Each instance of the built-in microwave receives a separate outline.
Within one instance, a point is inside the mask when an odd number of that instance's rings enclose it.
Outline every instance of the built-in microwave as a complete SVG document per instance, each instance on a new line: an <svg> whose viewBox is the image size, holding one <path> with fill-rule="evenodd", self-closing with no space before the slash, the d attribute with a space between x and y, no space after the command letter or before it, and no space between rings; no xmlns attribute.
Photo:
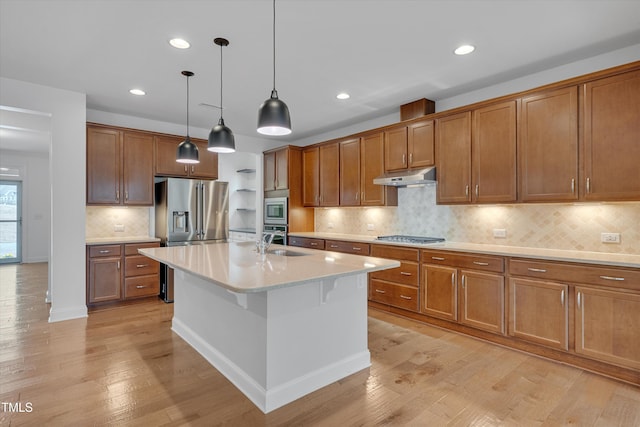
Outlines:
<svg viewBox="0 0 640 427"><path fill-rule="evenodd" d="M288 216L287 212L288 206L288 199L285 197L279 197L277 198L265 198L264 203L264 224L287 225L288 221Z"/></svg>

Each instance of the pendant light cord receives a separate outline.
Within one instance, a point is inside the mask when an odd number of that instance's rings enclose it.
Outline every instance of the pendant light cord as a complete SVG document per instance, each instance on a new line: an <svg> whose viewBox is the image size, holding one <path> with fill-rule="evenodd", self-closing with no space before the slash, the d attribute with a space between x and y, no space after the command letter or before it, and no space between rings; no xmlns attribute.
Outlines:
<svg viewBox="0 0 640 427"><path fill-rule="evenodd" d="M223 46L224 45L220 44L220 110L221 112L220 117L222 120L223 116L223 61L222 54Z"/></svg>
<svg viewBox="0 0 640 427"><path fill-rule="evenodd" d="M187 139L189 136L189 77L191 76L186 76L187 78L187 102L186 109L187 115L186 119L187 125Z"/></svg>
<svg viewBox="0 0 640 427"><path fill-rule="evenodd" d="M276 88L276 32L275 28L276 24L276 13L275 0L273 0L273 89L275 92Z"/></svg>

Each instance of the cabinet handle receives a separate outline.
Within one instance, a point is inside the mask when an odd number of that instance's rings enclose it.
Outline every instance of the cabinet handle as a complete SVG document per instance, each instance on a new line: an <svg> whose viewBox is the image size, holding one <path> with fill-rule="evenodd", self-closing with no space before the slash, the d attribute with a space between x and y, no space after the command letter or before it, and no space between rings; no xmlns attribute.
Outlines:
<svg viewBox="0 0 640 427"><path fill-rule="evenodd" d="M137 285L136 288L138 289L142 289L146 287L147 286L141 285Z"/></svg>
<svg viewBox="0 0 640 427"><path fill-rule="evenodd" d="M188 173L188 166L186 165L184 165L184 172L187 173Z"/></svg>
<svg viewBox="0 0 640 427"><path fill-rule="evenodd" d="M476 184L475 189L475 194L476 198L479 197L479 186L480 185Z"/></svg>
<svg viewBox="0 0 640 427"><path fill-rule="evenodd" d="M116 190L116 201L119 201L120 197L120 195L119 190Z"/></svg>
<svg viewBox="0 0 640 427"><path fill-rule="evenodd" d="M337 248L340 246L332 244L331 243L330 248Z"/></svg>
<svg viewBox="0 0 640 427"><path fill-rule="evenodd" d="M462 275L462 288L465 289L466 283L466 275Z"/></svg>
<svg viewBox="0 0 640 427"><path fill-rule="evenodd" d="M150 266L147 264L137 264L136 267L139 268L144 268Z"/></svg>
<svg viewBox="0 0 640 427"><path fill-rule="evenodd" d="M128 191L125 190L125 201L128 201Z"/></svg>
<svg viewBox="0 0 640 427"><path fill-rule="evenodd" d="M473 264L483 266L488 266L489 264L488 262L484 262L474 261Z"/></svg>
<svg viewBox="0 0 640 427"><path fill-rule="evenodd" d="M412 300L412 297L403 295L400 295L400 298L407 300Z"/></svg>
<svg viewBox="0 0 640 427"><path fill-rule="evenodd" d="M316 246L319 244L315 242L311 242L310 245L311 246Z"/></svg>
<svg viewBox="0 0 640 427"><path fill-rule="evenodd" d="M564 306L565 294L565 290L562 290L561 293L561 306L565 307Z"/></svg>
<svg viewBox="0 0 640 427"><path fill-rule="evenodd" d="M403 153L402 156L402 164L405 165L406 165L406 154Z"/></svg>
<svg viewBox="0 0 640 427"><path fill-rule="evenodd" d="M355 197L356 202L359 198L359 192L356 192Z"/></svg>
<svg viewBox="0 0 640 427"><path fill-rule="evenodd" d="M191 166L191 173L195 173L195 166Z"/></svg>
<svg viewBox="0 0 640 427"><path fill-rule="evenodd" d="M409 155L409 164L410 166L413 162L413 155L411 152Z"/></svg>
<svg viewBox="0 0 640 427"><path fill-rule="evenodd" d="M377 289L374 291L381 294L385 294L386 292L386 291L378 289Z"/></svg>
<svg viewBox="0 0 640 427"><path fill-rule="evenodd" d="M590 193L590 178L586 178L586 193Z"/></svg>
<svg viewBox="0 0 640 427"><path fill-rule="evenodd" d="M581 292L578 292L577 295L577 304L578 308L581 308Z"/></svg>
<svg viewBox="0 0 640 427"><path fill-rule="evenodd" d="M467 196L468 198L469 194L469 185L466 185L465 188L465 196Z"/></svg>
<svg viewBox="0 0 640 427"><path fill-rule="evenodd" d="M575 180L573 177L571 180L571 190L572 194L575 193Z"/></svg>
<svg viewBox="0 0 640 427"><path fill-rule="evenodd" d="M120 261L117 261L117 268L119 271L121 266L120 265Z"/></svg>
<svg viewBox="0 0 640 427"><path fill-rule="evenodd" d="M352 250L359 251L360 251L363 249L359 247L352 247Z"/></svg>
<svg viewBox="0 0 640 427"><path fill-rule="evenodd" d="M412 276L412 273L402 271L401 270L400 275L407 276Z"/></svg>
<svg viewBox="0 0 640 427"><path fill-rule="evenodd" d="M99 253L102 254L106 254L112 252L109 250L100 250Z"/></svg>
<svg viewBox="0 0 640 427"><path fill-rule="evenodd" d="M547 270L546 269L532 268L528 268L528 271L542 273L546 273Z"/></svg>
<svg viewBox="0 0 640 427"><path fill-rule="evenodd" d="M431 258L434 260L443 261L446 259L442 257L438 257L432 256Z"/></svg>
<svg viewBox="0 0 640 427"><path fill-rule="evenodd" d="M451 283L454 288L455 286L455 273L452 273L451 278Z"/></svg>
<svg viewBox="0 0 640 427"><path fill-rule="evenodd" d="M606 280L619 281L623 281L626 279L622 277L604 276L599 276L600 278Z"/></svg>

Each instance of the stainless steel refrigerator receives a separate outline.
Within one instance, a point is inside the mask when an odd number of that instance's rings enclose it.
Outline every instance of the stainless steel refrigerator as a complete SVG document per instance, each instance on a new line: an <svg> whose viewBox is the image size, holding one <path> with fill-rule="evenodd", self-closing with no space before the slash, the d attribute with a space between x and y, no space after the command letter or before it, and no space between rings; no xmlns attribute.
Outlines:
<svg viewBox="0 0 640 427"><path fill-rule="evenodd" d="M228 207L229 201L228 182L175 178L164 178L155 183L155 221L156 237L161 238L161 245L166 246L215 243L227 241L229 233L228 216ZM161 270L160 297L167 302L173 301L173 270L162 264Z"/></svg>

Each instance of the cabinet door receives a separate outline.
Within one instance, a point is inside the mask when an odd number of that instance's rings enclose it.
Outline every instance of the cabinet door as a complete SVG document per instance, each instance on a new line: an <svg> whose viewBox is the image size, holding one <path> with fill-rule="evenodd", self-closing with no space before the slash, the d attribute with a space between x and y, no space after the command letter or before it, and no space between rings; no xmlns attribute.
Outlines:
<svg viewBox="0 0 640 427"><path fill-rule="evenodd" d="M198 146L200 163L189 165L190 172L190 176L194 178L211 179L218 179L218 153L212 152L207 150L208 142L200 140L191 140Z"/></svg>
<svg viewBox="0 0 640 427"><path fill-rule="evenodd" d="M570 87L526 97L521 100L521 113L519 140L519 176L521 197L521 201L569 201L578 199L578 118L577 87Z"/></svg>
<svg viewBox="0 0 640 427"><path fill-rule="evenodd" d="M360 206L360 201L361 164L360 159L360 138L340 142L340 206Z"/></svg>
<svg viewBox="0 0 640 427"><path fill-rule="evenodd" d="M153 194L154 186L153 151L154 153L153 136L150 134L131 132L124 132L123 137L123 181L124 195L123 204L128 205L140 205L153 206L154 202Z"/></svg>
<svg viewBox="0 0 640 427"><path fill-rule="evenodd" d="M435 128L433 119L412 124L407 129L408 133L407 137L408 155L408 168L414 168L432 166L435 164L434 148L435 142Z"/></svg>
<svg viewBox="0 0 640 427"><path fill-rule="evenodd" d="M584 84L584 151L585 173L585 200L640 200L640 168L638 162L640 158L640 71L635 71L599 80Z"/></svg>
<svg viewBox="0 0 640 427"><path fill-rule="evenodd" d="M509 335L546 346L563 350L568 350L568 285L538 280L519 278L511 278L509 284L509 293L510 297L509 308L510 317L509 322Z"/></svg>
<svg viewBox="0 0 640 427"><path fill-rule="evenodd" d="M118 300L121 298L121 284L122 280L121 263L121 258L96 258L89 261L89 293L88 298L90 303Z"/></svg>
<svg viewBox="0 0 640 427"><path fill-rule="evenodd" d="M339 146L337 142L325 145L321 145L319 150L320 200L320 206L339 206L339 200L340 174L339 165Z"/></svg>
<svg viewBox="0 0 640 427"><path fill-rule="evenodd" d="M466 112L436 119L436 152L437 174L437 203L466 203L470 201L471 168L471 112Z"/></svg>
<svg viewBox="0 0 640 427"><path fill-rule="evenodd" d="M456 289L457 277L457 268L432 265L423 265L422 280L422 298L421 311L425 314L449 320L457 320L457 293Z"/></svg>
<svg viewBox="0 0 640 427"><path fill-rule="evenodd" d="M388 192L392 192L396 193L398 189L373 184L373 180L384 173L384 137L382 132L362 137L360 149L360 160L361 180L360 185L361 195L360 204L364 206L381 206L388 204L387 196Z"/></svg>
<svg viewBox="0 0 640 427"><path fill-rule="evenodd" d="M516 185L516 101L510 101L478 109L473 111L472 154L472 201L479 203L496 203L513 202L517 200Z"/></svg>
<svg viewBox="0 0 640 427"><path fill-rule="evenodd" d="M575 350L579 354L611 363L640 370L640 294L587 288L576 287Z"/></svg>
<svg viewBox="0 0 640 427"><path fill-rule="evenodd" d="M275 156L275 190L287 189L289 188L288 173L289 155L289 151L287 148L276 151Z"/></svg>
<svg viewBox="0 0 640 427"><path fill-rule="evenodd" d="M119 131L97 127L87 127L87 204L105 204L110 205L121 204L120 184L121 180L121 143Z"/></svg>
<svg viewBox="0 0 640 427"><path fill-rule="evenodd" d="M408 164L407 151L407 130L406 125L398 128L389 130L384 132L385 167L386 171L391 171L401 169L406 169Z"/></svg>
<svg viewBox="0 0 640 427"><path fill-rule="evenodd" d="M276 186L276 152L269 152L264 154L264 162L263 160L264 168L264 191L270 191L275 190Z"/></svg>
<svg viewBox="0 0 640 427"><path fill-rule="evenodd" d="M319 206L320 186L319 157L319 147L311 147L313 148L304 149L302 153L303 173L303 206Z"/></svg>
<svg viewBox="0 0 640 427"><path fill-rule="evenodd" d="M185 139L180 137L160 136L155 136L155 174L161 176L171 176L184 177L188 176L189 170L189 165L176 162L178 145ZM199 157L203 155L199 150Z"/></svg>
<svg viewBox="0 0 640 427"><path fill-rule="evenodd" d="M482 273L465 270L461 270L460 295L460 323L477 328L500 334L504 333L505 314L504 307L505 296L504 289L504 276L499 275Z"/></svg>

